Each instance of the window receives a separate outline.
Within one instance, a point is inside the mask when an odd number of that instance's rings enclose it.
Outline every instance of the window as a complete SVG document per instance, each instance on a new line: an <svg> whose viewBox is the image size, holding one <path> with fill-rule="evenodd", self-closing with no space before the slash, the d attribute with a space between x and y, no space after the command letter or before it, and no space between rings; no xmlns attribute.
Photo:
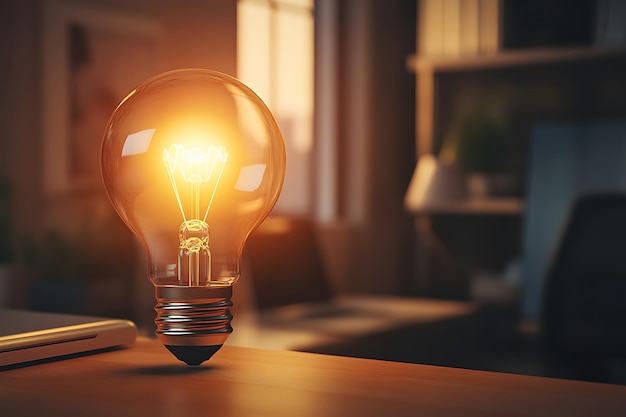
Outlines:
<svg viewBox="0 0 626 417"><path fill-rule="evenodd" d="M287 170L284 187L276 209L280 213L297 214L311 214L313 209L313 150L314 54L314 27L313 0L239 0L237 14L237 68L238 78L253 89L263 100L273 112L280 126L284 137L287 153Z"/></svg>

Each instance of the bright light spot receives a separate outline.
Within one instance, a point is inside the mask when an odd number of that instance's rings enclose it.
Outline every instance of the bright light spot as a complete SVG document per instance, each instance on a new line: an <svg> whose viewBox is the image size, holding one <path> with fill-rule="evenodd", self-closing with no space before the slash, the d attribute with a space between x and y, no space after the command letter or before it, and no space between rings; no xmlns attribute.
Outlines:
<svg viewBox="0 0 626 417"><path fill-rule="evenodd" d="M122 156L129 156L136 155L144 153L148 151L151 140L156 130L157 129L147 129L142 131L141 131L128 135L124 143L122 151Z"/></svg>
<svg viewBox="0 0 626 417"><path fill-rule="evenodd" d="M211 146L207 148L194 147L190 149L178 144L174 144L163 150L163 160L182 216L185 221L189 219L200 219L201 211L201 202L203 195L209 199L202 221L206 221L211 206L228 158L227 148ZM191 185L191 202L184 204L181 197L185 184ZM188 206L186 211L184 206Z"/></svg>
<svg viewBox="0 0 626 417"><path fill-rule="evenodd" d="M203 149L195 147L188 150L180 145L174 144L168 149L164 149L164 161L170 173L174 173L179 168L185 182L194 183L201 183L209 181L216 167L222 171L228 157L228 153L224 147L219 148L212 146L207 149Z"/></svg>
<svg viewBox="0 0 626 417"><path fill-rule="evenodd" d="M256 191L259 187L263 178L266 167L265 163L246 166L241 168L238 179L234 188L240 191L249 192Z"/></svg>

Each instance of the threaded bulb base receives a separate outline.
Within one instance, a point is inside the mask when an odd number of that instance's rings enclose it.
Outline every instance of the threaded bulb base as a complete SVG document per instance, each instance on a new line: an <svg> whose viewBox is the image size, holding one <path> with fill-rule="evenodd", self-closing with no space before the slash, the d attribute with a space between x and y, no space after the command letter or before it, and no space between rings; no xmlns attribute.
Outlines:
<svg viewBox="0 0 626 417"><path fill-rule="evenodd" d="M189 365L198 365L211 357L226 340L232 331L231 323L232 317L231 309L232 286L201 287L156 286L156 294L157 304L155 308L157 315L155 321L157 328L155 333L158 339L179 359Z"/></svg>

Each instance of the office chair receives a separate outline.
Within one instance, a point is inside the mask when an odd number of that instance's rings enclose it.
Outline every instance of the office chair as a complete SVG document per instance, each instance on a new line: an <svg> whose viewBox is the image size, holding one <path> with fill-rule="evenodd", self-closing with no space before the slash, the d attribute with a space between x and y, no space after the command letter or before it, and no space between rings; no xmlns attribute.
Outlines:
<svg viewBox="0 0 626 417"><path fill-rule="evenodd" d="M585 195L576 201L552 260L546 277L543 304L543 333L549 355L558 365L578 374L585 379L609 382L614 382L611 367L615 362L626 358L626 194L614 194Z"/></svg>

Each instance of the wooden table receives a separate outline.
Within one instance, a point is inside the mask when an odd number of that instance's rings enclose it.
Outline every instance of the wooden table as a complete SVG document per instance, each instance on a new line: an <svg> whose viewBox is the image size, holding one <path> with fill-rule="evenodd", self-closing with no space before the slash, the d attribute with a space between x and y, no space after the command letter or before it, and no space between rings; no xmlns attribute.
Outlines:
<svg viewBox="0 0 626 417"><path fill-rule="evenodd" d="M269 416L273 417L292 416L514 416L538 415L553 416L626 416L626 387L591 383L360 359L296 352L276 351L226 346L204 366L193 368L180 364L156 341L140 338L135 346L125 349L32 366L0 371L0 416L101 416L105 417L146 416Z"/></svg>

